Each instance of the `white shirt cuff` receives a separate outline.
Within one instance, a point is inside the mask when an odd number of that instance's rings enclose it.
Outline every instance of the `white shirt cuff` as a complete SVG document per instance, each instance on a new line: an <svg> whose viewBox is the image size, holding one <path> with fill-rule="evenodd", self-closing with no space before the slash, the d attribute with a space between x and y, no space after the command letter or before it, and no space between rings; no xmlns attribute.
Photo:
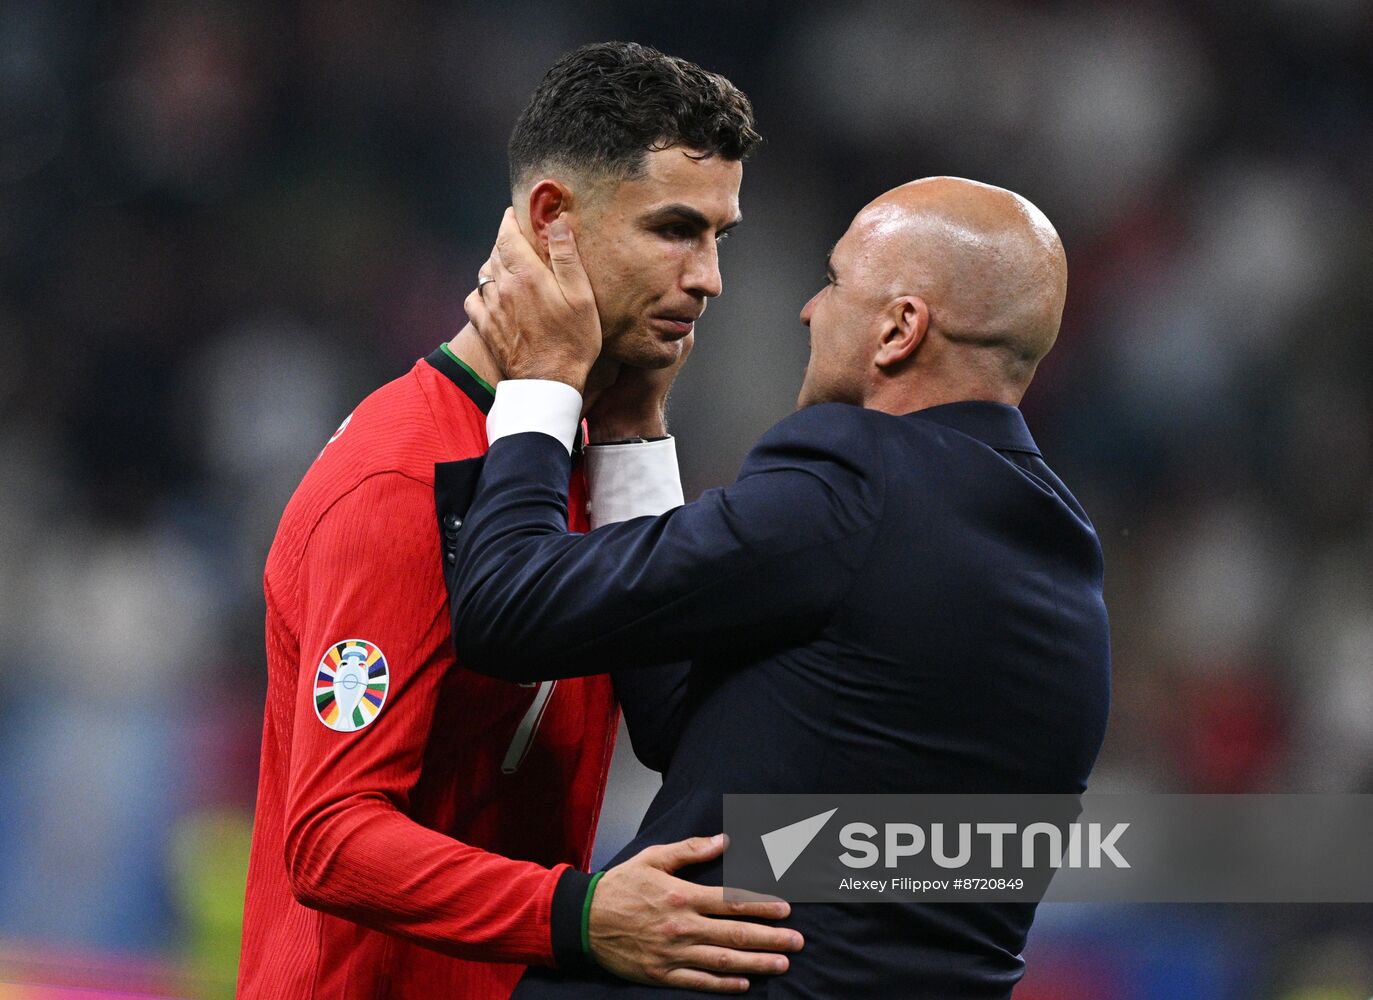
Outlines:
<svg viewBox="0 0 1373 1000"><path fill-rule="evenodd" d="M684 503L674 439L669 437L657 441L589 446L585 452L588 483L588 510L592 528L639 516L660 514Z"/></svg>
<svg viewBox="0 0 1373 1000"><path fill-rule="evenodd" d="M488 445L503 437L526 432L540 432L553 437L561 442L570 455L581 422L582 396L572 387L556 380L501 380L496 387L494 402L487 416Z"/></svg>

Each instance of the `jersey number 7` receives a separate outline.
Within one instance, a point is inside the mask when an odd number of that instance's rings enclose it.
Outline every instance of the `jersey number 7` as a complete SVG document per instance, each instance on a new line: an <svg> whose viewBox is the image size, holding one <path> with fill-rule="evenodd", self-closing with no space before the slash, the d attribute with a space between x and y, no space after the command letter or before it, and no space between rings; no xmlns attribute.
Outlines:
<svg viewBox="0 0 1373 1000"><path fill-rule="evenodd" d="M501 765L501 773L506 774L513 774L517 772L532 745L548 703L556 686L557 681L545 681L538 684L534 698L518 725L516 729ZM534 687L533 683L521 685L523 687Z"/></svg>

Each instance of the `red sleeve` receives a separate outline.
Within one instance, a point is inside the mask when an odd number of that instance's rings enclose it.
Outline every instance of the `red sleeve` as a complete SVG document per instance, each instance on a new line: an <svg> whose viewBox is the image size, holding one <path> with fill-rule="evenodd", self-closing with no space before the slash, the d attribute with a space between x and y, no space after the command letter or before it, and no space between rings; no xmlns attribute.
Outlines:
<svg viewBox="0 0 1373 1000"><path fill-rule="evenodd" d="M306 547L300 580L298 687L286 809L285 860L295 894L302 903L465 959L549 964L553 961L550 920L555 888L567 865L549 868L492 854L421 826L406 815L416 785L444 671L450 663L446 594L442 584L432 488L398 473L370 477L333 506L316 527ZM355 674L347 690L332 681L346 670Z"/></svg>

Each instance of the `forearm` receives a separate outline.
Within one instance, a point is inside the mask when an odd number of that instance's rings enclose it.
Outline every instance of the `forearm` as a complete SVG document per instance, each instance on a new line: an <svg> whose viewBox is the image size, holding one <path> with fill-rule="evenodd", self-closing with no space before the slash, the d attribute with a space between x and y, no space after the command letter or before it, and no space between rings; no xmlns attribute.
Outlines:
<svg viewBox="0 0 1373 1000"><path fill-rule="evenodd" d="M556 956L567 959L569 947L580 953L579 911L586 894L588 876L560 864L551 869L529 862L509 859L454 840L413 822L380 796L360 795L308 812L287 831L286 863L294 893L303 904L464 959L554 965ZM570 894L575 907L565 905Z"/></svg>
<svg viewBox="0 0 1373 1000"><path fill-rule="evenodd" d="M740 647L763 648L794 642L817 631L843 598L877 536L883 499L879 454L867 429L841 406L805 409L774 428L751 453L737 483L652 518L642 517L580 535L566 533L570 446L532 424L492 442L461 527L455 530L445 561L458 661L471 669L512 680L552 679L633 667L654 667Z"/></svg>
<svg viewBox="0 0 1373 1000"><path fill-rule="evenodd" d="M472 504L454 542L448 569L453 634L459 661L471 669L510 680L549 679L668 664L726 650L780 645L814 633L845 593L874 537L876 521L862 494L853 505L825 479L788 459L775 473L747 475L734 486L653 518L639 518L580 535L565 532L568 453L548 435L530 432L495 442L485 459Z"/></svg>
<svg viewBox="0 0 1373 1000"><path fill-rule="evenodd" d="M446 528L454 550L446 574L453 606L453 626L458 648L481 670L514 681L541 680L607 670L597 651L572 659L566 639L544 628L548 615L516 616L499 603L503 587L473 587L473 580L487 577L486 568L518 564L525 546L536 535L565 536L567 520L566 467L552 448L541 458L550 478L545 489L526 481L477 484L476 464L436 470L446 487L438 490L440 514L450 524L468 522L465 529ZM587 447L584 458L589 492L588 511L593 528L639 517L657 515L683 504L674 440L662 437L654 441L618 442ZM536 429L549 432L570 453L570 430L574 425L577 395L560 384L503 381L488 421L488 435L496 451L502 439ZM488 495L498 503L534 501L533 518L510 535L488 539L481 565L456 558L483 517L472 520L473 493ZM498 658L476 654L480 649L501 650ZM577 596L578 603L594 595ZM641 423L633 429L652 429Z"/></svg>
<svg viewBox="0 0 1373 1000"><path fill-rule="evenodd" d="M682 654L658 654L630 638L615 636L624 622L653 612L654 596L634 585L635 567L642 567L652 540L645 538L621 552L613 570L579 561L578 536L566 532L568 455L550 443L514 451L509 462L499 461L511 442L502 439L491 446L471 507L454 544L454 559L447 569L451 606L452 632L459 661L473 670L510 681L525 682L606 673L632 648L635 667L683 660ZM576 573L566 584L557 581L564 563ZM603 531L618 531L631 525L611 525ZM540 434L520 437L547 442Z"/></svg>

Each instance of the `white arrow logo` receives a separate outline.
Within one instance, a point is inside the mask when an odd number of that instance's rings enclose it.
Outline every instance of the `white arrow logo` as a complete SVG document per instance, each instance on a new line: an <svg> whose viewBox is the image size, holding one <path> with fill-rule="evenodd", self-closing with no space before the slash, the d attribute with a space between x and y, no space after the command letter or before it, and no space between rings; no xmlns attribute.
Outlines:
<svg viewBox="0 0 1373 1000"><path fill-rule="evenodd" d="M775 878L779 881L799 856L818 834L837 810L836 808L799 821L762 835L761 839Z"/></svg>

